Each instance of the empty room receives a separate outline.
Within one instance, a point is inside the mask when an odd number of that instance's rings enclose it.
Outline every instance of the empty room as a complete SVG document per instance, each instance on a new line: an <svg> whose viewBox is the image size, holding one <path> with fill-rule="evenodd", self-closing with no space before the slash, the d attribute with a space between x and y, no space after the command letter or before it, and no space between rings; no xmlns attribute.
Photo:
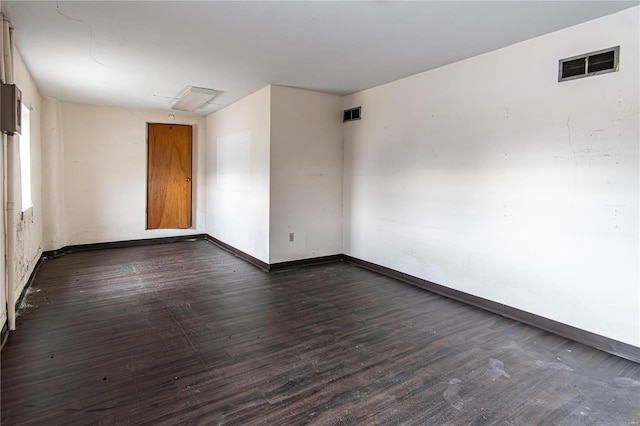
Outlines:
<svg viewBox="0 0 640 426"><path fill-rule="evenodd" d="M2 425L289 425L640 424L640 1L9 1L1 0L0 117L2 135L0 243L0 416Z"/></svg>

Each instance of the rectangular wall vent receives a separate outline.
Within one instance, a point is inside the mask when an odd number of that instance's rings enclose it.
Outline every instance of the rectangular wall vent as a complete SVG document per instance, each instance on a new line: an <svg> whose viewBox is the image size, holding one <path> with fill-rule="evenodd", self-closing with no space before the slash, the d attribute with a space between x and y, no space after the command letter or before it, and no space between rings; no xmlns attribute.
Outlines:
<svg viewBox="0 0 640 426"><path fill-rule="evenodd" d="M589 76L618 71L620 45L612 48L596 51L589 53L560 60L559 62L558 81L560 82Z"/></svg>
<svg viewBox="0 0 640 426"><path fill-rule="evenodd" d="M355 107L357 108L352 108L344 111L343 116L343 122L351 121L356 120L360 120L361 118L361 107Z"/></svg>

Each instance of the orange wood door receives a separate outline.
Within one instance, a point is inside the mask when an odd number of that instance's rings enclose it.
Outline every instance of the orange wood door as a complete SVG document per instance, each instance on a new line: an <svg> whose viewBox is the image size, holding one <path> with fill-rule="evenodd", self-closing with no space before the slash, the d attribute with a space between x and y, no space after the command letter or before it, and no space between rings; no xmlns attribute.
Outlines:
<svg viewBox="0 0 640 426"><path fill-rule="evenodd" d="M191 227L192 163L192 127L188 125L160 124L148 123L148 156L147 199L147 229L178 228L182 229Z"/></svg>

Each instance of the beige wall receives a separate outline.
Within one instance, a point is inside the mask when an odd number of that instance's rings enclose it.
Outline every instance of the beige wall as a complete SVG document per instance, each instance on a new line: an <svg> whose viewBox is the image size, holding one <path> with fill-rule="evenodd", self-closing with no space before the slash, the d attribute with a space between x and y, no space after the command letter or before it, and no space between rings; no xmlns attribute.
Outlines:
<svg viewBox="0 0 640 426"><path fill-rule="evenodd" d="M69 245L184 235L203 233L205 229L205 170L204 144L205 136L205 121L203 117L180 115L175 114L175 119L171 120L168 113L69 103L45 100L47 114L45 118L47 155L43 170L50 179L46 179L45 196L47 206L44 238L47 243L46 249L55 249ZM147 132L146 127L148 122L192 125L194 129L193 160L192 228L187 230L146 230L146 184Z"/></svg>
<svg viewBox="0 0 640 426"><path fill-rule="evenodd" d="M342 253L342 142L341 125L342 97L277 86L268 86L263 89L222 110L207 117L207 233L220 240L268 264ZM289 241L289 232L294 232L294 242Z"/></svg>
<svg viewBox="0 0 640 426"><path fill-rule="evenodd" d="M41 132L40 128L41 108L41 98L34 82L19 53L14 48L14 82L22 90L22 102L30 108L31 174L31 186L33 207L21 214L21 189L19 169L19 163L16 167L16 174L17 180L13 190L17 193L14 199L16 222L16 240L14 259L15 280L14 284L16 297L18 297L24 288L42 252L42 219L43 215L41 197L42 183L41 162Z"/></svg>
<svg viewBox="0 0 640 426"><path fill-rule="evenodd" d="M39 259L42 251L41 154L41 133L40 129L41 99L36 86L18 51L13 49L14 82L22 92L22 102L30 108L30 146L32 207L22 212L22 204L19 145L21 136L8 137L3 136L3 150L2 175L6 176L7 181L6 194L8 203L0 218L7 214L7 235L2 230L2 248L0 252L2 261L2 281L0 301L2 308L0 319L3 326L7 320L7 305L14 306L23 290ZM5 241L9 241L10 248L5 251ZM4 186L0 194L4 200ZM5 255L7 260L5 265Z"/></svg>
<svg viewBox="0 0 640 426"><path fill-rule="evenodd" d="M42 187L42 209L46 213L43 218L43 250L53 250L66 246L64 219L64 197L65 193L64 178L64 147L62 139L62 123L58 101L50 98L43 98L42 103L43 112L41 122L43 140L42 149L42 168L43 172Z"/></svg>
<svg viewBox="0 0 640 426"><path fill-rule="evenodd" d="M216 238L264 262L269 264L269 237L270 155L270 109L271 87L268 86L226 108L210 115L206 118L207 132L207 233Z"/></svg>
<svg viewBox="0 0 640 426"><path fill-rule="evenodd" d="M271 164L270 205L270 263L311 258L342 253L342 97L305 90L276 86L271 87L271 134L270 157ZM289 233L294 233L294 241L289 241Z"/></svg>

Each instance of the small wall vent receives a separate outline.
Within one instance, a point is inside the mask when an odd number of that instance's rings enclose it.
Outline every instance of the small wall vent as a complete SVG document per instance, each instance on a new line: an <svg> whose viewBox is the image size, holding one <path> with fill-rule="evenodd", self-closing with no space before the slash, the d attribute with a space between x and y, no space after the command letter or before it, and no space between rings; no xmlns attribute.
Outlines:
<svg viewBox="0 0 640 426"><path fill-rule="evenodd" d="M589 53L560 60L559 63L558 82L606 73L618 71L619 59L619 53L620 47L617 46L612 48L596 51Z"/></svg>
<svg viewBox="0 0 640 426"><path fill-rule="evenodd" d="M343 122L351 121L356 120L360 120L361 118L361 107L355 107L357 108L352 108L344 111L343 116Z"/></svg>

